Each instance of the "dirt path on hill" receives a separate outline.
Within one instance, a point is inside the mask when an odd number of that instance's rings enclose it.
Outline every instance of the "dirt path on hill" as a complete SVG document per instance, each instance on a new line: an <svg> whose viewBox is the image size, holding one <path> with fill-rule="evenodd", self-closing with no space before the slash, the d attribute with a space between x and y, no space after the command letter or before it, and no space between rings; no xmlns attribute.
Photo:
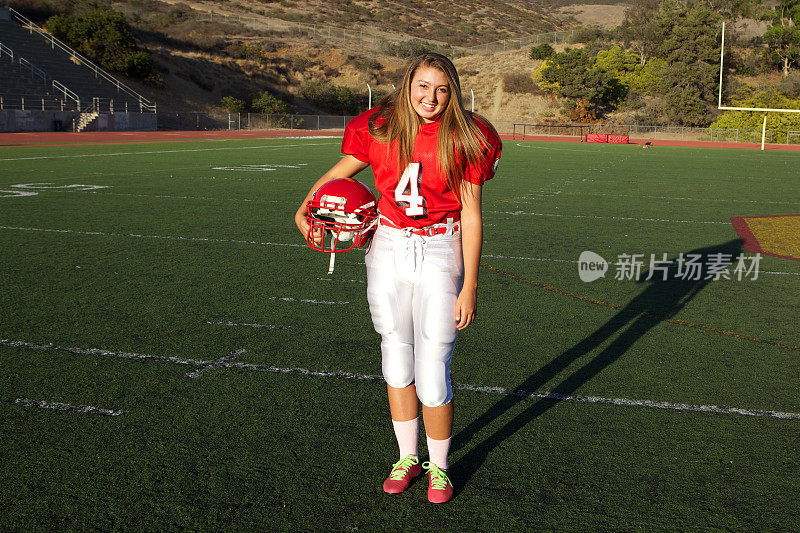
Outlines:
<svg viewBox="0 0 800 533"><path fill-rule="evenodd" d="M502 103L503 91L503 81L498 81L495 87L493 103L491 116L490 120L495 121L497 120L499 115L500 109Z"/></svg>

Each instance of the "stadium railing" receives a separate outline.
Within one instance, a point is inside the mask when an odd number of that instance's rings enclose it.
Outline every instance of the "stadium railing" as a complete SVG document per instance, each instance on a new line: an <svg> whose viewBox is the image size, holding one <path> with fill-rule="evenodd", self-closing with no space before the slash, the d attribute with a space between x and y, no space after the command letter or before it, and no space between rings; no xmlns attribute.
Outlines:
<svg viewBox="0 0 800 533"><path fill-rule="evenodd" d="M138 93L94 63L55 37L44 30L13 8L8 8L13 18L31 33L36 33L48 42L52 48L58 48L76 58L82 66L84 66L93 72L96 78L101 78L115 86L117 90L125 93L135 98L138 102L140 112L156 112L156 105L140 94Z"/></svg>

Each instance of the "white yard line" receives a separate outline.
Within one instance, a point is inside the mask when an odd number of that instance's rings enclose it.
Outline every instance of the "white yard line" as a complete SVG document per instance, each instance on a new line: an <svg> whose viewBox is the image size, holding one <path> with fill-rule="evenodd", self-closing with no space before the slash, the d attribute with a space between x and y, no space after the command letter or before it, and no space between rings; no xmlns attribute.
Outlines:
<svg viewBox="0 0 800 533"><path fill-rule="evenodd" d="M226 147L216 148L184 149L131 152L123 152L100 154L83 154L52 156L22 157L20 158L0 158L0 162L9 161L40 160L65 159L111 157L176 153L204 152L217 151L279 149L311 146L338 145L341 143L338 142L334 143L310 143L273 146Z"/></svg>
<svg viewBox="0 0 800 533"><path fill-rule="evenodd" d="M264 246L272 246L306 248L308 245L301 244L279 243L242 240L220 239L211 238L158 235L123 234L119 233L82 231L61 229L0 226L0 230L23 231L69 234L89 236L103 236L170 240L196 242L206 242L236 244L248 244ZM541 262L572 263L577 263L577 260L570 260L547 258L497 255L484 253L482 257L487 258L508 259L515 260ZM800 276L800 273L775 271L760 271L761 274ZM362 261L355 264L364 265Z"/></svg>
<svg viewBox="0 0 800 533"><path fill-rule="evenodd" d="M250 244L268 246L281 246L288 247L307 248L306 244L294 244L241 240L219 239L211 238L153 235L129 234L102 232L92 232L72 230L41 228L18 227L6 226L0 226L0 229L37 232L71 234L93 236L104 236L170 240L197 242L231 243L236 244Z"/></svg>
<svg viewBox="0 0 800 533"><path fill-rule="evenodd" d="M18 398L12 403L26 407L31 407L78 413L85 414L94 414L110 416L120 416L126 412L122 410L113 410L100 408L89 406L79 406L57 402L36 400Z"/></svg>
<svg viewBox="0 0 800 533"><path fill-rule="evenodd" d="M233 361L237 358L246 353L246 350L242 349L233 351L217 360L209 363L184 375L189 378L194 379L199 377L203 374L221 367L224 365Z"/></svg>
<svg viewBox="0 0 800 533"><path fill-rule="evenodd" d="M800 420L800 413L796 413L773 410L749 409L701 404L692 404L636 399L599 397L595 396L570 395L541 391L530 391L501 387L481 386L468 384L452 383L455 389L477 393L507 396L515 396L527 399L537 399L596 404L605 404L626 407L645 407L679 411L700 412L721 415L735 415ZM244 350L238 350L214 361L208 361L111 351L93 348L89 349L65 347L49 344L44 345L0 339L0 346L36 350L59 351L83 355L98 355L143 361L157 361L196 366L205 371L221 368L227 368L283 374L296 374L314 377L375 381L383 381L382 376L339 371L318 371L297 367L289 368L234 362L234 358L242 354ZM186 377L195 377L191 371Z"/></svg>
<svg viewBox="0 0 800 533"><path fill-rule="evenodd" d="M226 198L204 197L188 196L166 195L156 195L129 193L101 192L93 191L70 191L62 190L60 191L46 191L50 192L81 193L88 194L93 194L102 196L107 195L122 196L167 199L181 199L200 200L223 201L253 202L268 203L284 203L278 200L255 199L237 198Z"/></svg>

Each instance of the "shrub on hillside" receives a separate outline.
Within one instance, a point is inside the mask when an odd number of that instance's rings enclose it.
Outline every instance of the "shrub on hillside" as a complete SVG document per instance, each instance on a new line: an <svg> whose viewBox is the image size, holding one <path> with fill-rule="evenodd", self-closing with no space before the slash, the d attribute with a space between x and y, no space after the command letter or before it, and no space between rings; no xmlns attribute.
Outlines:
<svg viewBox="0 0 800 533"><path fill-rule="evenodd" d="M302 96L311 103L334 113L345 115L353 115L359 113L358 95L348 87L335 85L326 80L321 81L313 81L306 84L302 87L301 92Z"/></svg>
<svg viewBox="0 0 800 533"><path fill-rule="evenodd" d="M39 0L9 0L3 3L3 7L9 7L15 9L34 22L41 24L51 17L57 15L70 13L75 4L69 0L50 0L46 2Z"/></svg>
<svg viewBox="0 0 800 533"><path fill-rule="evenodd" d="M546 43L544 43L530 48L529 58L533 60L543 60L548 59L554 55L555 51L552 46Z"/></svg>
<svg viewBox="0 0 800 533"><path fill-rule="evenodd" d="M603 29L598 26L590 26L592 27L580 28L575 30L571 40L572 43L592 43L598 41L608 41L611 37L611 32Z"/></svg>
<svg viewBox="0 0 800 533"><path fill-rule="evenodd" d="M383 65L375 59L358 55L352 56L348 56L348 61L351 62L356 69L365 72L371 72L369 73L380 71L383 69Z"/></svg>
<svg viewBox="0 0 800 533"><path fill-rule="evenodd" d="M522 73L513 73L503 75L503 88L506 92L518 94L539 94L543 92L530 75Z"/></svg>
<svg viewBox="0 0 800 533"><path fill-rule="evenodd" d="M57 15L49 18L44 27L56 37L109 70L123 73L134 78L143 79L151 74L153 66L152 58L149 52L139 47L120 13L101 7L94 7L68 15Z"/></svg>
<svg viewBox="0 0 800 533"><path fill-rule="evenodd" d="M413 58L425 52L439 52L452 58L458 55L454 49L448 46L443 47L418 39L396 43L386 42L382 44L383 51L388 54L398 57L409 59Z"/></svg>

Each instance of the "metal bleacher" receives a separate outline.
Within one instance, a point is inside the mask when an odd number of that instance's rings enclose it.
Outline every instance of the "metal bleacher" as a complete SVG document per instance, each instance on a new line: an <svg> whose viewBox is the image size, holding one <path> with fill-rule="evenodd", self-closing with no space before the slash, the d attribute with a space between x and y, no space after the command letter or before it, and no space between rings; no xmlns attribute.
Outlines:
<svg viewBox="0 0 800 533"><path fill-rule="evenodd" d="M156 112L155 105L92 62L50 35L13 9L0 9L0 109L53 110L69 110L83 113Z"/></svg>

